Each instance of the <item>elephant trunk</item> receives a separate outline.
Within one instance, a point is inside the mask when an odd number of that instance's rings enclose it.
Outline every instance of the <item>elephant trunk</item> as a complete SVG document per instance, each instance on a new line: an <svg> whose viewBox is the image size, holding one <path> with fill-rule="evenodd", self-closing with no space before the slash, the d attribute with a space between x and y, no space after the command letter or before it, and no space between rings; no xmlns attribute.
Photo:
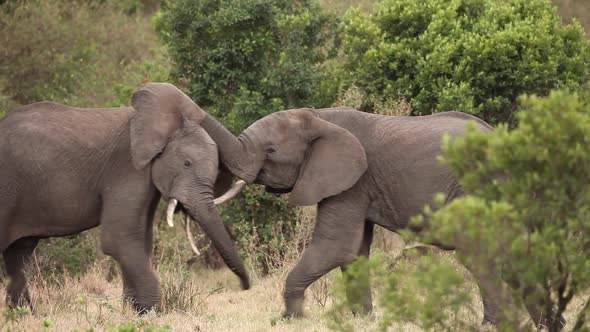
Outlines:
<svg viewBox="0 0 590 332"><path fill-rule="evenodd" d="M192 219L196 221L204 232L210 239L213 245L220 254L228 267L240 278L241 284L243 289L249 289L250 285L249 278L243 263L238 254L230 235L222 222L217 209L214 203L212 195L210 197L206 197L198 202L195 206L188 205L183 203L183 206Z"/></svg>
<svg viewBox="0 0 590 332"><path fill-rule="evenodd" d="M255 163L248 151L247 146L241 139L235 136L212 116L206 114L200 125L206 130L209 135L216 143L218 147L220 155L222 161L234 175L248 183L253 183L258 173L250 170Z"/></svg>
<svg viewBox="0 0 590 332"><path fill-rule="evenodd" d="M241 180L236 181L228 191L222 195L214 199L214 205L220 205L230 200L242 191L246 185L246 182L240 179ZM190 228L191 219L189 215L186 216L185 228L186 234L192 251L198 256L201 254L199 249L194 241L194 237ZM171 199L168 207L168 211L173 210L176 206L176 199ZM168 224L173 227L172 217L170 213L168 219ZM225 228L231 233L226 225L224 223Z"/></svg>

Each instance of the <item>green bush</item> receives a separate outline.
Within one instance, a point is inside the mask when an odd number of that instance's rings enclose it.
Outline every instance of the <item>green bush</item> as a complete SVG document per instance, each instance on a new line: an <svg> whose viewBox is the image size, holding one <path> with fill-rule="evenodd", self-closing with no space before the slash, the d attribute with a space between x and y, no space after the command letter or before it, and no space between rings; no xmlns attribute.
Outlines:
<svg viewBox="0 0 590 332"><path fill-rule="evenodd" d="M383 314L378 317L378 331L404 331L417 329L427 331L478 331L479 321L473 305L473 290L467 283L464 276L465 270L458 267L450 254L442 257L422 256L408 249L401 257L389 257L380 251L374 252L369 260L361 257L347 267L347 275L353 278L341 278L336 283L336 288L334 305L328 313L328 322L335 331L354 331L351 321L347 317L350 313L350 306L346 295L355 290L362 289L369 282L366 270L371 269L371 283L374 290L373 294L378 294L375 300Z"/></svg>
<svg viewBox="0 0 590 332"><path fill-rule="evenodd" d="M169 4L156 19L157 29L169 46L169 51L175 63L171 76L186 88L188 95L196 102L222 121L224 125L234 133L238 133L257 120L273 112L287 108L328 105L336 93L335 86L325 83L330 79L327 72L321 70L325 61L335 55L336 40L334 35L335 15L324 12L316 0L247 0L243 1L223 0L210 0L202 1L180 0ZM290 231L295 222L294 212L284 201L256 188L249 188L246 192L235 199L224 210L224 220L233 225L239 242L243 244L255 267L266 273L281 262L283 244L290 239Z"/></svg>
<svg viewBox="0 0 590 332"><path fill-rule="evenodd" d="M64 238L53 238L41 240L36 250L32 269L35 273L40 273L45 278L55 278L57 281L67 275L80 277L87 272L96 260L97 246L97 238L96 233L92 231Z"/></svg>
<svg viewBox="0 0 590 332"><path fill-rule="evenodd" d="M312 0L293 1L281 0L248 0L244 1L216 0L199 1L181 0L172 3L157 20L158 29L169 46L171 55L176 65L173 71L173 77L186 83L189 95L200 105L207 107L214 114L223 119L227 116L242 119L239 125L231 123L230 129L239 132L248 124L269 113L281 109L318 103L318 87L325 75L320 69L334 43L333 36L335 17L323 11L317 2ZM257 103L259 110L257 114L242 114L251 102Z"/></svg>
<svg viewBox="0 0 590 332"><path fill-rule="evenodd" d="M245 252L247 260L251 267L256 268L263 276L282 267L285 262L285 257L293 244L297 219L296 218L294 209L289 207L286 200L276 198L273 194L265 193L262 187L248 187L241 196L238 203L229 205L223 209L223 219L226 224L231 225L240 247Z"/></svg>
<svg viewBox="0 0 590 332"><path fill-rule="evenodd" d="M504 123L491 133L484 133L470 126L464 138L446 139L444 159L458 176L469 195L455 200L434 212L427 208L426 213L429 226L425 235L413 238L426 243L434 239L457 246L457 257L470 268L488 275L492 266L500 272L502 278L518 288L511 290L497 285L492 279L484 280L483 288L496 293L503 299L500 315L502 331L521 330L520 323L526 319L520 305L542 304L542 317L552 317L568 311L569 325L578 328L587 327L590 313L590 301L585 295L590 285L590 266L587 254L590 243L590 172L590 88L578 93L561 90L551 92L548 97L525 97L521 99L523 110L517 113L518 125L512 130ZM387 307L396 305L386 316L389 325L395 322L410 322L425 326L432 323L432 317L446 317L427 313L433 308L441 307L440 299L452 300L459 289L451 272L434 271L424 270L419 284L402 290L398 288L383 292ZM453 326L471 326L476 330L478 325L463 318L449 327L439 322L434 322L444 330L454 330ZM414 301L401 300L425 290L439 295L434 298L427 296ZM444 308L455 311L465 304L461 301L450 301ZM555 331L559 324L558 320L550 322L549 331ZM415 222L422 222L423 218L416 218ZM442 204L444 197L440 197L438 203Z"/></svg>
<svg viewBox="0 0 590 332"><path fill-rule="evenodd" d="M511 120L513 112L518 108L518 96L524 93L545 95L553 88L576 88L589 78L590 58L590 45L577 21L565 27L549 0L512 0L500 1L478 0L428 0L424 1L402 0L384 0L377 5L374 14L363 14L359 9L352 9L347 12L341 25L343 51L346 56L342 80L344 88L354 83L370 96L378 98L405 98L411 101L414 115L454 110L472 113L491 123L496 123ZM364 110L371 110L373 104L369 102L362 106Z"/></svg>

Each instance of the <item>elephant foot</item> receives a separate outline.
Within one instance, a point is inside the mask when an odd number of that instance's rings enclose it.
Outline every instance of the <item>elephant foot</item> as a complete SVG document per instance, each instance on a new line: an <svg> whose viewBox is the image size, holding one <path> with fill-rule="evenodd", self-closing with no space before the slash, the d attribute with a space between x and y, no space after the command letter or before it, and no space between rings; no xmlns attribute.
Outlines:
<svg viewBox="0 0 590 332"><path fill-rule="evenodd" d="M158 301L139 301L135 298L133 297L125 296L124 299L124 303L131 306L138 315L142 315L146 314L151 311L158 310Z"/></svg>
<svg viewBox="0 0 590 332"><path fill-rule="evenodd" d="M484 317L481 323L482 326L488 325L492 325L494 326L496 325L496 321L488 318L484 316Z"/></svg>
<svg viewBox="0 0 590 332"><path fill-rule="evenodd" d="M155 307L153 306L149 307L145 306L135 306L134 308L138 315L142 316L150 312L151 311L155 310Z"/></svg>
<svg viewBox="0 0 590 332"><path fill-rule="evenodd" d="M554 312L551 317L542 317L540 320L538 324L540 328L548 328L555 323L555 320L557 320L558 328L558 330L563 330L566 324L566 321L562 314L558 318Z"/></svg>
<svg viewBox="0 0 590 332"><path fill-rule="evenodd" d="M30 296L27 287L16 286L12 284L8 284L7 291L6 302L10 308L27 307L31 309L31 313L33 308L32 308Z"/></svg>
<svg viewBox="0 0 590 332"><path fill-rule="evenodd" d="M292 319L303 318L304 316L305 315L301 312L290 312L286 311L281 315L281 319L289 320Z"/></svg>
<svg viewBox="0 0 590 332"><path fill-rule="evenodd" d="M299 297L297 298L286 298L285 303L286 301L286 309L284 313L282 314L282 318L286 319L299 318L304 317L303 310L303 303L304 299L303 297Z"/></svg>
<svg viewBox="0 0 590 332"><path fill-rule="evenodd" d="M370 290L367 289L365 293L363 294L363 298L359 301L357 300L355 301L353 296L348 295L350 310L354 316L366 316L371 314L373 308L372 304L372 300Z"/></svg>
<svg viewBox="0 0 590 332"><path fill-rule="evenodd" d="M372 305L366 306L368 305L364 305L364 306L357 307L353 307L351 310L352 314L355 316L366 316L371 314L372 312Z"/></svg>
<svg viewBox="0 0 590 332"><path fill-rule="evenodd" d="M481 323L482 326L489 324L496 326L498 321L497 316L495 313L490 313L485 311L485 306L484 309L484 314L483 319Z"/></svg>
<svg viewBox="0 0 590 332"><path fill-rule="evenodd" d="M150 312L150 311L154 311L158 309L158 306L155 304L140 304L136 302L133 306L134 310L139 314L137 315L144 315Z"/></svg>

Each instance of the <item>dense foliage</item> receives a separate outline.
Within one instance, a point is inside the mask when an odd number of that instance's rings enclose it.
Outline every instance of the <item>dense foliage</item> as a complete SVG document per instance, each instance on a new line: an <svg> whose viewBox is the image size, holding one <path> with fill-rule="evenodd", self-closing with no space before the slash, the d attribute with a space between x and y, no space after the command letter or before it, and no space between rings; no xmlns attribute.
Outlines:
<svg viewBox="0 0 590 332"><path fill-rule="evenodd" d="M323 82L327 79L327 73L321 70L322 64L332 55L330 51L334 46L335 17L323 10L315 0L290 1L282 0L248 0L244 1L222 0L193 1L180 0L171 3L156 21L157 28L168 45L175 64L172 75L185 86L188 94L200 105L221 120L226 127L235 133L239 133L253 122L266 115L282 109L325 104L326 95ZM254 267L261 266L263 274L282 264L281 244L290 239L290 232L295 222L293 210L281 199L253 188L248 188L245 194L232 201L224 211L224 220L235 227L236 235L242 244L257 247L247 251L253 255Z"/></svg>
<svg viewBox="0 0 590 332"><path fill-rule="evenodd" d="M385 0L379 3L373 16L354 9L348 11L342 22L342 42L346 60L343 79L344 85L356 84L370 96L385 97L405 97L411 101L414 115L454 110L472 113L491 123L509 121L518 106L517 97L524 93L547 94L551 88L562 87L575 88L590 78L590 46L584 35L584 29L577 23L564 26L549 0L468 1L464 0L430 0L424 1L402 0ZM370 110L373 105L370 101L363 107Z"/></svg>
<svg viewBox="0 0 590 332"><path fill-rule="evenodd" d="M526 97L522 99L525 112L518 112L518 129L511 131L503 124L490 136L472 131L464 138L446 146L447 159L455 172L461 177L463 186L474 196L459 200L434 215L434 224L440 235L448 239L458 237L469 248L469 243L479 243L478 252L465 252L463 259L479 264L491 262L500 268L504 280L518 280L521 294L524 289L537 290L525 301L545 303L543 315L549 318L554 309L561 315L575 298L590 286L590 264L586 254L590 246L590 172L590 105L590 90L586 89L579 94L562 91L552 92L548 98ZM578 318L578 328L588 317L588 299ZM549 330L556 330L558 321Z"/></svg>
<svg viewBox="0 0 590 332"><path fill-rule="evenodd" d="M277 110L321 103L321 97L317 94L325 72L318 70L329 55L329 49L333 46L334 16L325 12L315 0L290 1L282 0L247 0L243 1L217 0L197 1L182 0L173 2L164 10L157 27L170 47L171 55L176 65L173 71L174 78L185 80L189 95L200 105L206 107L214 114L224 120L224 124L234 131L239 132L258 118Z"/></svg>

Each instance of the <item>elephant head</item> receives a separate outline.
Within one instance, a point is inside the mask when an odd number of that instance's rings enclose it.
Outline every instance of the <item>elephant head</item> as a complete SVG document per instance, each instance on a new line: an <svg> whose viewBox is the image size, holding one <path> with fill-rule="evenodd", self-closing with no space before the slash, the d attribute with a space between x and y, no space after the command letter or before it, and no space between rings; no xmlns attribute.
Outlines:
<svg viewBox="0 0 590 332"><path fill-rule="evenodd" d="M355 136L345 129L322 119L311 109L296 109L273 113L259 120L246 129L240 136L236 137L216 120L205 112L175 86L164 83L148 83L143 88L168 96L169 100L174 100L177 106L190 114L207 132L218 146L222 162L235 175L247 183L256 183L265 185L270 192L291 192L289 199L293 205L302 206L315 204L327 197L335 195L353 186L367 169L367 161L363 146Z"/></svg>
<svg viewBox="0 0 590 332"><path fill-rule="evenodd" d="M345 129L322 119L311 109L295 109L274 113L259 120L246 129L239 137L235 137L214 119L208 115L203 119L202 125L219 146L222 160L234 174L249 183L256 183L266 185L268 191L280 193L291 192L289 199L290 203L297 206L313 205L327 197L335 195L353 186L367 169L367 160L363 146L355 136Z"/></svg>
<svg viewBox="0 0 590 332"><path fill-rule="evenodd" d="M169 207L168 222L171 223L173 211L182 210L199 224L223 258L228 267L239 277L243 288L249 289L248 275L229 234L221 220L215 204L230 198L226 195L214 200L215 194L219 194L220 187L228 188L227 176L218 178L219 169L217 145L199 124L203 112L190 106L195 105L190 99L186 100L174 94L159 93L158 89L153 89L149 84L134 93L131 104L136 111L130 121L131 160L136 170L151 166L151 179L163 196L169 198ZM232 189L229 194L235 193L236 189Z"/></svg>
<svg viewBox="0 0 590 332"><path fill-rule="evenodd" d="M290 192L289 200L291 204L299 206L312 205L327 197L335 195L353 186L367 169L367 162L364 148L356 137L345 129L322 119L311 109L294 109L271 114L259 120L246 129L237 139L226 134L222 135L214 131L214 139L220 145L225 145L221 152L222 157L237 176L243 175L245 181L265 185L268 191L281 193ZM238 152L228 153L224 148L231 145L238 146L233 149ZM210 127L204 120L204 128L209 131Z"/></svg>

